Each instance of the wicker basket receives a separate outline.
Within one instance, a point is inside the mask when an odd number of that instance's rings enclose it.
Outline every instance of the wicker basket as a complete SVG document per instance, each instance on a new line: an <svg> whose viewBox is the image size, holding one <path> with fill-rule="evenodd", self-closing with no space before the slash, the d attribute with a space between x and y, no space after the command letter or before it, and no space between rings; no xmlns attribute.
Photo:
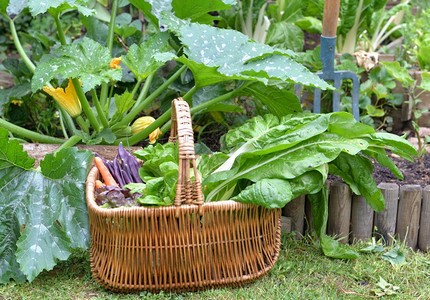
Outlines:
<svg viewBox="0 0 430 300"><path fill-rule="evenodd" d="M190 164L195 169L194 143L188 104L180 98L172 102L172 128L171 141L178 136L180 163L180 168L175 206L150 208L140 207L107 209L98 207L94 199L94 184L99 175L97 168L93 168L88 175L86 193L90 224L91 244L91 270L94 278L104 287L118 292L130 292L142 290L153 291L188 291L227 286L238 286L252 281L266 274L273 266L279 254L280 242L280 209L269 210L259 206L229 201L203 203L200 181L191 182L189 176Z"/></svg>

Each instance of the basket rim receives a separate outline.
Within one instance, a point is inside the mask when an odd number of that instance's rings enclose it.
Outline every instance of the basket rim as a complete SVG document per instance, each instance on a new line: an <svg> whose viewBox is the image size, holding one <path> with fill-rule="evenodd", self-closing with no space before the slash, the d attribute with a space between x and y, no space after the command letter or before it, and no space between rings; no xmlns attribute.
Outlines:
<svg viewBox="0 0 430 300"><path fill-rule="evenodd" d="M86 184L86 200L88 209L97 213L107 215L122 213L129 213L137 211L144 213L157 213L162 211L166 212L173 211L182 211L199 212L199 206L191 204L185 204L178 206L174 205L166 206L156 206L152 207L140 206L129 207L107 208L103 208L97 205L94 198L95 188L95 181L99 175L98 169L94 166L90 171L87 177ZM220 200L222 201L209 202L205 202L201 205L204 209L215 210L221 207L228 209L250 208L256 206L255 204L243 203L232 200Z"/></svg>

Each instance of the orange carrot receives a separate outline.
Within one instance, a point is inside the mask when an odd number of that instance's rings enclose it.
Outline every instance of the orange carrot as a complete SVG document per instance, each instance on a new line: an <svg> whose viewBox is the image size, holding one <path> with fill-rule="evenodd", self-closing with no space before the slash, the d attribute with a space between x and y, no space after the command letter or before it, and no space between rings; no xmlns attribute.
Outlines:
<svg viewBox="0 0 430 300"><path fill-rule="evenodd" d="M100 157L95 157L94 160L97 167L104 181L107 186L118 186L117 182L115 180L110 172Z"/></svg>
<svg viewBox="0 0 430 300"><path fill-rule="evenodd" d="M105 184L99 180L96 180L95 183L95 188L99 188L105 186Z"/></svg>

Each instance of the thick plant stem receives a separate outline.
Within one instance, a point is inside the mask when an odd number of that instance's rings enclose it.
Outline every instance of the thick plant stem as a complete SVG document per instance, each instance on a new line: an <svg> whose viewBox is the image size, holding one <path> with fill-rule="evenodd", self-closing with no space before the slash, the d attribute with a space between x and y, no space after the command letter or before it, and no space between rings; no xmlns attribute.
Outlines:
<svg viewBox="0 0 430 300"><path fill-rule="evenodd" d="M76 117L76 121L81 128L84 132L89 133L89 129L87 125L83 119L81 115L80 115Z"/></svg>
<svg viewBox="0 0 430 300"><path fill-rule="evenodd" d="M62 26L60 21L59 14L54 15L53 16L55 20L56 25L59 38L60 42L62 45L66 45L67 44L66 39L64 33L62 29Z"/></svg>
<svg viewBox="0 0 430 300"><path fill-rule="evenodd" d="M104 114L99 101L96 93L94 89L91 90L92 100L97 111L98 117L102 124L104 128L108 128L109 127L108 122Z"/></svg>
<svg viewBox="0 0 430 300"><path fill-rule="evenodd" d="M190 102L192 95L199 89L195 86L192 86L194 87L190 89L182 98L189 103L190 103Z"/></svg>
<svg viewBox="0 0 430 300"><path fill-rule="evenodd" d="M135 106L140 104L146 97L148 93L150 86L154 77L154 74L152 74L147 77L143 87L140 93L139 94L138 98L137 98Z"/></svg>
<svg viewBox="0 0 430 300"><path fill-rule="evenodd" d="M207 108L213 105L226 100L232 97L239 91L247 86L246 82L245 84L244 84L240 87L239 88L228 93L222 95L213 99L207 101L203 103L190 108L190 113L192 114L196 112L198 112ZM164 134L170 129L171 125L171 121L168 121L161 129L162 133Z"/></svg>
<svg viewBox="0 0 430 300"><path fill-rule="evenodd" d="M82 137L77 135L74 135L61 145L54 153L54 155L63 149L67 148L72 147L78 143L82 140Z"/></svg>
<svg viewBox="0 0 430 300"><path fill-rule="evenodd" d="M67 132L66 129L63 118L63 116L62 112L59 111L58 114L59 112L59 120L61 127L61 128L64 138L68 139L69 137Z"/></svg>
<svg viewBox="0 0 430 300"><path fill-rule="evenodd" d="M132 122L133 120L141 111L144 108L150 103L159 95L175 80L179 77L181 73L185 71L187 67L183 66L165 82L158 88L149 96L144 100L139 103L139 98L132 110L124 117L122 121L116 124L111 128L116 129L117 129L121 127L121 126L125 126Z"/></svg>
<svg viewBox="0 0 430 300"><path fill-rule="evenodd" d="M136 93L138 89L142 82L142 80L138 80L136 83L136 84L131 93L131 94L133 98Z"/></svg>
<svg viewBox="0 0 430 300"><path fill-rule="evenodd" d="M111 55L113 43L114 31L115 26L115 22L118 6L118 0L113 0L112 3L111 12L111 16L109 26L107 41L107 46L109 50L110 55ZM101 87L100 98L100 103L106 114L108 111L109 107L106 107L106 103L108 95L108 84L106 83L102 83Z"/></svg>
<svg viewBox="0 0 430 300"><path fill-rule="evenodd" d="M56 106L60 113L63 117L63 119L65 122L66 127L68 128L71 134L71 135L75 135L77 131L75 125L71 116L56 102Z"/></svg>
<svg viewBox="0 0 430 300"><path fill-rule="evenodd" d="M118 6L118 0L113 0L112 3L111 12L111 16L109 26L109 28L107 40L107 46L109 50L110 54L111 53L113 44L114 30L115 26L115 22Z"/></svg>
<svg viewBox="0 0 430 300"><path fill-rule="evenodd" d="M161 129L163 134L168 130L169 130L171 126L171 122L169 121L171 114L171 108L163 114L155 121L146 128L140 132L126 139L120 139L114 142L118 144L121 142L127 142L131 145L135 144L147 137L152 132L163 124L166 123ZM226 100L234 96L238 92L247 86L250 83L245 83L237 89L196 106L190 109L191 114L202 110L211 106L215 104Z"/></svg>
<svg viewBox="0 0 430 300"><path fill-rule="evenodd" d="M33 63L27 55L24 50L22 46L18 37L14 23L14 21L8 17L10 25L10 28L14 43L16 48L22 59L31 72L34 73L35 69L35 65Z"/></svg>
<svg viewBox="0 0 430 300"><path fill-rule="evenodd" d="M75 90L82 106L82 108L90 123L95 131L99 132L101 128L100 127L99 123L96 118L88 102L80 84L79 79L75 78L73 79L72 79Z"/></svg>
<svg viewBox="0 0 430 300"><path fill-rule="evenodd" d="M0 127L2 127L13 133L21 136L28 139L36 141L42 143L61 144L65 142L65 140L37 133L27 129L21 127L11 123L1 118L0 119Z"/></svg>

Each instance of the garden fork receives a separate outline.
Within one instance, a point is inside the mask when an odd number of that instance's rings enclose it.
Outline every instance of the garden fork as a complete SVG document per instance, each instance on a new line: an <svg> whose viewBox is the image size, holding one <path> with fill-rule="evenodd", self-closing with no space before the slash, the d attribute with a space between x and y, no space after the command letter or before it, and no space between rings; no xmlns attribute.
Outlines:
<svg viewBox="0 0 430 300"><path fill-rule="evenodd" d="M327 0L324 2L323 21L323 31L321 36L320 51L320 58L323 64L322 72L318 72L317 75L322 79L333 82L334 87L339 90L343 79L351 79L353 84L352 95L352 113L355 119L359 122L359 80L358 75L350 71L334 71L335 50L336 42L336 34L339 12L340 0ZM313 101L313 113L321 113L321 90L316 88L315 87ZM333 111L340 111L340 93L337 91L333 91ZM301 89L301 85L295 85L295 93L300 99Z"/></svg>

